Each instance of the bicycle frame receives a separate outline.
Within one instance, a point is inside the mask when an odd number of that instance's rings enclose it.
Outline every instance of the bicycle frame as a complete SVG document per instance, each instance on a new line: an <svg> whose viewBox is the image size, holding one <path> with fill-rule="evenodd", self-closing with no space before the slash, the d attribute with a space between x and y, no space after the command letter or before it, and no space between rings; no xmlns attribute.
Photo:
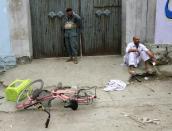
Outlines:
<svg viewBox="0 0 172 131"><path fill-rule="evenodd" d="M27 101L24 102L20 104L17 104L16 107L18 110L26 109L30 107L38 104L44 101L49 101L55 99L62 100L64 102L71 100L75 100L79 103L77 104L89 104L89 102L96 98L96 87L95 90L95 95L89 96L91 95L87 96L80 96L79 97L78 92L85 89L78 90L74 89L56 89L52 90L50 94L48 95L37 97L36 99L32 99L32 96L28 96L27 94Z"/></svg>

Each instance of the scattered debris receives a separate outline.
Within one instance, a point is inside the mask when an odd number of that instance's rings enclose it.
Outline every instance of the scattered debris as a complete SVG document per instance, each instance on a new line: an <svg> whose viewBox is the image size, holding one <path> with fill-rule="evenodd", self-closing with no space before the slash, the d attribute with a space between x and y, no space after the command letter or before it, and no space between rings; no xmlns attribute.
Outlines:
<svg viewBox="0 0 172 131"><path fill-rule="evenodd" d="M146 44L150 49L151 47L151 49L154 53L157 60L157 62L156 60L157 65L164 65L171 64L172 60L171 58L171 54L172 50L171 51L172 47L171 49L172 46L168 44L157 44L159 45L151 44Z"/></svg>
<svg viewBox="0 0 172 131"><path fill-rule="evenodd" d="M6 88L8 86L4 84L4 81L0 81L0 88Z"/></svg>
<svg viewBox="0 0 172 131"><path fill-rule="evenodd" d="M153 64L153 68L157 74L157 75L161 75L161 73L159 69L156 65L157 64Z"/></svg>
<svg viewBox="0 0 172 131"><path fill-rule="evenodd" d="M160 124L160 120L158 119L151 119L147 117L139 118L137 116L133 115L123 112L124 113L120 113L126 117L131 118L129 119L133 120L138 123L142 125L151 124L159 125Z"/></svg>
<svg viewBox="0 0 172 131"><path fill-rule="evenodd" d="M150 123L158 125L160 124L160 120L159 119L155 119L151 120L150 118L144 117L138 120L141 121L143 123Z"/></svg>
<svg viewBox="0 0 172 131"><path fill-rule="evenodd" d="M17 58L17 64L22 65L26 64L30 64L32 62L32 58L31 58L28 56L25 56Z"/></svg>
<svg viewBox="0 0 172 131"><path fill-rule="evenodd" d="M111 80L106 84L106 88L102 89L105 91L121 91L125 89L127 85L126 83L120 80Z"/></svg>
<svg viewBox="0 0 172 131"><path fill-rule="evenodd" d="M155 89L154 91L152 88L147 87L150 91L155 93Z"/></svg>
<svg viewBox="0 0 172 131"><path fill-rule="evenodd" d="M151 92L155 93L155 90L148 86L145 86L145 88L148 88Z"/></svg>
<svg viewBox="0 0 172 131"><path fill-rule="evenodd" d="M146 81L149 80L149 77L144 77L144 78Z"/></svg>
<svg viewBox="0 0 172 131"><path fill-rule="evenodd" d="M131 76L129 80L130 82L136 80L138 82L142 82L142 78L144 80L148 80L155 77L155 79L157 75L155 74L157 73L151 73L153 74L147 73L138 73L136 74Z"/></svg>
<svg viewBox="0 0 172 131"><path fill-rule="evenodd" d="M127 117L134 121L138 123L138 124L145 125L144 123L140 122L136 116L133 116L124 112L120 114L125 115L123 116Z"/></svg>
<svg viewBox="0 0 172 131"><path fill-rule="evenodd" d="M132 75L129 79L130 82L136 80L138 82L142 82L140 79L140 77L139 79L137 75Z"/></svg>
<svg viewBox="0 0 172 131"><path fill-rule="evenodd" d="M4 99L4 97L2 96L0 96L0 99Z"/></svg>

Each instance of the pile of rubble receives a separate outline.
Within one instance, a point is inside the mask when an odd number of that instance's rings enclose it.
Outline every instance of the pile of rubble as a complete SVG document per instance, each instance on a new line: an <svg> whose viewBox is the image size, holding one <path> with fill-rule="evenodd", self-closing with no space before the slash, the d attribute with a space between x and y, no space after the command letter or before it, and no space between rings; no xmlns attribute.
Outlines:
<svg viewBox="0 0 172 131"><path fill-rule="evenodd" d="M160 65L167 65L172 64L172 45L166 44L161 44L157 45L153 44L147 44L148 47L154 52L157 59L157 64Z"/></svg>
<svg viewBox="0 0 172 131"><path fill-rule="evenodd" d="M157 59L157 63L158 67L161 72L162 76L167 77L172 77L172 45L166 44L154 45L156 44L145 44L154 52Z"/></svg>

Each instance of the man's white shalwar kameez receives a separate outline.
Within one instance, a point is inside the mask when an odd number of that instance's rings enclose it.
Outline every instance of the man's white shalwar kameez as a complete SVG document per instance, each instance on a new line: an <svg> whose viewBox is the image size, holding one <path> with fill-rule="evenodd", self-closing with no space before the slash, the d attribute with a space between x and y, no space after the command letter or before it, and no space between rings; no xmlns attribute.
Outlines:
<svg viewBox="0 0 172 131"><path fill-rule="evenodd" d="M146 61L150 59L150 58L146 52L149 50L144 45L140 43L138 47L138 48L136 46L134 43L135 42L132 42L128 44L126 50L126 55L124 57L124 61L127 66L131 66L132 65L136 67L138 67L138 66L142 59L144 62ZM140 52L129 52L130 49L137 49L138 49L138 51Z"/></svg>

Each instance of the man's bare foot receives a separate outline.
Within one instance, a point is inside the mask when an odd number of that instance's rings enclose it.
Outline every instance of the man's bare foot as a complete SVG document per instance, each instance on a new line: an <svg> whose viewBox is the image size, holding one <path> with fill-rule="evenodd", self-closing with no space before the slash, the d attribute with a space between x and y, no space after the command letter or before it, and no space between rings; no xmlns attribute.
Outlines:
<svg viewBox="0 0 172 131"><path fill-rule="evenodd" d="M129 74L133 76L134 75L136 75L136 73L134 69L134 66L130 66L128 69Z"/></svg>

